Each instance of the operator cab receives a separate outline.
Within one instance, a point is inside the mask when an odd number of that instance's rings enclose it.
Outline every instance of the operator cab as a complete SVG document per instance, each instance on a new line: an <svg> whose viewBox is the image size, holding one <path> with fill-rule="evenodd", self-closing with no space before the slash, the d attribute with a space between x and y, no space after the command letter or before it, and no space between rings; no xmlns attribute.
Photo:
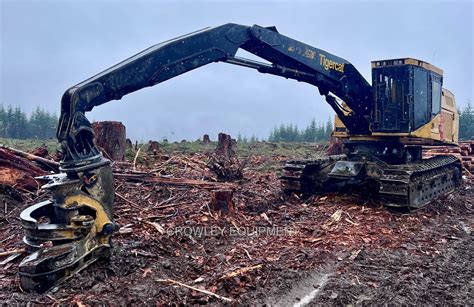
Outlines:
<svg viewBox="0 0 474 307"><path fill-rule="evenodd" d="M372 61L372 81L374 106L371 116L371 132L410 133L430 122L431 119L441 112L441 102L443 75L442 70L428 63L418 60L410 58L405 58L401 59L396 59L376 61Z"/></svg>

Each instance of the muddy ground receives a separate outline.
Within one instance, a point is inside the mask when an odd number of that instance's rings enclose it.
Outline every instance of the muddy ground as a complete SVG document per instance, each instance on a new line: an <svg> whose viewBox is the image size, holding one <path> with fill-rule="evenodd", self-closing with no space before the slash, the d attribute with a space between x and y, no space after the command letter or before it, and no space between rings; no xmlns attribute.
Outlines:
<svg viewBox="0 0 474 307"><path fill-rule="evenodd" d="M186 304L271 304L287 305L407 304L474 305L473 233L474 181L467 179L459 189L440 198L424 209L408 214L392 212L366 195L325 195L302 200L297 197L286 197L281 193L277 170L288 157L272 154L251 156L244 171L244 180L238 182L234 198L236 211L228 216L219 216L208 209L209 191L193 187L164 186L154 183L138 183L116 180L116 191L122 197L116 197L115 217L122 230L114 236L114 246L110 259L100 260L59 286L42 295L25 293L19 286L18 267L21 257L0 266L0 302L11 305L32 303L49 305L66 304L82 306L102 303L114 305L167 303ZM176 177L212 180L213 176L205 166L206 154L178 154L180 155L149 158L140 170ZM0 209L0 252L21 248L22 231L18 217L21 210L41 199L49 198L44 191L22 192L23 201L19 203L10 200ZM213 292L219 297L192 290L169 280ZM117 171L128 172L127 165Z"/></svg>

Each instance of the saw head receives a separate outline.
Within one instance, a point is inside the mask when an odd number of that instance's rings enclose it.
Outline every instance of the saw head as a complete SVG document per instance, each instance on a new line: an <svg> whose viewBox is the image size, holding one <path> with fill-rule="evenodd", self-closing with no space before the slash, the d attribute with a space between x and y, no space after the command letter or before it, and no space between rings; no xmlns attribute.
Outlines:
<svg viewBox="0 0 474 307"><path fill-rule="evenodd" d="M21 285L25 291L44 292L81 270L100 257L107 256L112 234L117 228L114 222L113 213L114 189L112 171L109 162L95 169L74 173L63 173L37 178L47 182L42 188L51 190L54 199L36 204L25 209L20 216L25 233L24 241L30 254L20 263L19 270Z"/></svg>

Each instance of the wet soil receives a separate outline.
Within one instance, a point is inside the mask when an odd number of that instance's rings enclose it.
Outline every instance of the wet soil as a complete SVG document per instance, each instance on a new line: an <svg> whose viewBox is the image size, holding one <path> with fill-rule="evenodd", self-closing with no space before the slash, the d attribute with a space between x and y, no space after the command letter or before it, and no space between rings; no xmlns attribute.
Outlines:
<svg viewBox="0 0 474 307"><path fill-rule="evenodd" d="M99 304L120 305L168 303L185 304L230 304L223 299L171 283L169 279L231 299L233 303L287 305L407 304L474 305L473 236L474 182L467 179L459 189L441 197L425 208L409 214L394 213L365 195L349 195L335 194L313 197L307 200L282 196L276 172L259 168L263 163L281 167L286 157L262 157L252 157L244 171L245 180L240 181L234 197L236 212L226 216L219 216L208 209L209 192L198 188L165 186L116 180L116 189L127 201L117 197L114 218L123 227L133 231L115 234L110 258L99 260L68 280L44 294L25 293L19 286L18 267L21 257L0 266L0 302L9 305L43 304L52 305L62 304L82 306ZM50 196L43 193L24 193L24 202L8 201L0 216L0 252L21 248L22 230L17 216L25 207ZM210 176L204 169L177 166L166 171L176 177L201 178Z"/></svg>

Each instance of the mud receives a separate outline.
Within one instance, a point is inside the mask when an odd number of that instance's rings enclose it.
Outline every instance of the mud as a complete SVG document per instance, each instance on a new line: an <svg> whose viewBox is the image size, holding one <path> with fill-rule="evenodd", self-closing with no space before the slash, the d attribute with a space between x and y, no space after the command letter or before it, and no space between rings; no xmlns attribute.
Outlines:
<svg viewBox="0 0 474 307"><path fill-rule="evenodd" d="M408 214L394 213L366 195L324 195L305 200L281 195L277 172L260 168L263 162L275 168L281 167L287 157L252 157L244 171L244 180L240 181L234 197L235 213L223 218L210 213L207 205L210 199L207 191L193 187L165 187L152 184L138 184L116 179L116 189L126 199L142 206L142 211L118 198L114 216L120 225L130 225L131 233L115 234L110 258L98 261L61 285L42 295L25 293L19 288L18 267L21 257L0 266L0 302L10 305L45 304L90 305L102 304L113 305L147 305L160 303L225 305L229 303L210 295L162 281L171 279L227 297L240 304L303 305L393 304L400 305L450 304L474 305L473 238L474 183L468 178L458 190L441 197L424 209ZM22 232L17 216L25 207L50 195L38 193L23 193L24 203L9 202L0 213L0 252L24 247L21 242ZM199 179L209 175L195 164L193 168L176 165L165 173L182 177ZM180 226L209 231L204 233L177 231ZM253 265L257 268L232 277L228 274ZM159 224L165 231L161 234L150 222ZM282 233L275 233L275 227L282 229ZM340 219L332 218L340 212ZM241 229L237 234L231 230Z"/></svg>

